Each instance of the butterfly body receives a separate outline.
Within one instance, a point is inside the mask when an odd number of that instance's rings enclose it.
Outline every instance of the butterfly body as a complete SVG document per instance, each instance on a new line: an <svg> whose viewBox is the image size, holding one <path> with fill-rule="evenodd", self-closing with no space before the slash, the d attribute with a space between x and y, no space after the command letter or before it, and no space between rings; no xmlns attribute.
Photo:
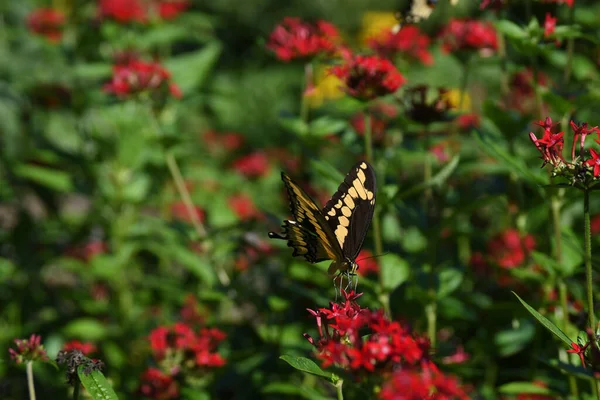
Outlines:
<svg viewBox="0 0 600 400"><path fill-rule="evenodd" d="M330 275L345 273L354 274L358 267L355 260L361 248L373 214L375 202L375 175L372 168L368 163L361 161L354 166L346 176L336 192L322 210L288 175L282 172L282 178L290 199L290 209L292 213L292 219L283 221L282 234L269 231L269 238L286 240L289 247L294 248L292 256L302 256L311 263L315 263L326 260L333 260L328 269Z"/></svg>

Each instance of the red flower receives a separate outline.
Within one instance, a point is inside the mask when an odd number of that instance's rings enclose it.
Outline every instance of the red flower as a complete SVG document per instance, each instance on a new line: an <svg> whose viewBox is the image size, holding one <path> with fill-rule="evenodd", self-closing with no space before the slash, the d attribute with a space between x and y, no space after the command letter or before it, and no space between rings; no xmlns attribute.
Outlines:
<svg viewBox="0 0 600 400"><path fill-rule="evenodd" d="M454 354L447 356L442 359L442 363L447 364L460 364L464 363L470 359L471 358L470 354L464 351L464 347L461 345L462 346L458 346Z"/></svg>
<svg viewBox="0 0 600 400"><path fill-rule="evenodd" d="M585 358L585 352L588 346L589 346L589 342L585 344L587 345L581 346L576 343L574 341L571 345L572 349L567 350L567 353L573 353L578 355L581 361L581 363L584 368L586 367Z"/></svg>
<svg viewBox="0 0 600 400"><path fill-rule="evenodd" d="M35 33L46 37L52 42L56 42L60 41L65 22L65 15L60 11L49 8L40 8L31 12L28 17L28 25L30 30Z"/></svg>
<svg viewBox="0 0 600 400"><path fill-rule="evenodd" d="M509 269L523 265L528 255L535 247L536 243L532 235L521 235L516 229L508 229L493 238L488 245L488 253L491 260L496 264L502 268Z"/></svg>
<svg viewBox="0 0 600 400"><path fill-rule="evenodd" d="M61 350L67 351L78 350L82 352L86 356L97 351L96 347L93 343L89 342L83 342L76 340L71 340L63 345L63 349Z"/></svg>
<svg viewBox="0 0 600 400"><path fill-rule="evenodd" d="M374 56L349 55L346 59L344 64L332 67L329 71L345 82L347 93L356 98L362 100L370 100L382 96L393 93L405 82L404 78L396 68L389 60Z"/></svg>
<svg viewBox="0 0 600 400"><path fill-rule="evenodd" d="M447 152L447 147L445 143L438 143L430 148L429 151L434 154L437 159L440 163L444 163L448 161L449 160L449 156Z"/></svg>
<svg viewBox="0 0 600 400"><path fill-rule="evenodd" d="M556 25L557 18L553 18L551 14L550 13L546 13L545 17L544 28L544 36L547 37L554 33Z"/></svg>
<svg viewBox="0 0 600 400"><path fill-rule="evenodd" d="M433 400L466 399L470 398L459 385L457 380L453 377L445 375L438 370L432 363L423 363L422 370L412 369L402 369L395 371L391 378L383 387L378 397L383 400L420 400L424 399Z"/></svg>
<svg viewBox="0 0 600 400"><path fill-rule="evenodd" d="M593 173L594 177L596 177L600 175L600 154L593 149L590 148L589 151L592 157L592 159L588 159L586 162L588 166L593 166Z"/></svg>
<svg viewBox="0 0 600 400"><path fill-rule="evenodd" d="M213 153L223 153L227 154L240 148L243 146L245 140L243 136L237 133L225 133L217 132L213 130L209 129L203 134L202 138L206 144L209 150Z"/></svg>
<svg viewBox="0 0 600 400"><path fill-rule="evenodd" d="M360 252L356 258L359 267L357 271L359 275L364 276L371 274L377 274L379 271L379 265L373 255L371 251L364 249L360 251Z"/></svg>
<svg viewBox="0 0 600 400"><path fill-rule="evenodd" d="M267 46L270 50L274 51L277 57L283 61L289 61L293 59L300 58L314 57L322 53L328 54L333 52L336 48L339 41L339 35L335 26L327 22L320 20L313 24L302 21L298 18L286 17L280 25L276 26L270 36Z"/></svg>
<svg viewBox="0 0 600 400"><path fill-rule="evenodd" d="M139 389L139 393L144 397L159 400L167 400L179 398L179 388L177 383L172 376L166 374L155 368L148 368L141 377L141 381Z"/></svg>
<svg viewBox="0 0 600 400"><path fill-rule="evenodd" d="M591 233L594 234L599 234L600 232L600 214L596 215L591 218Z"/></svg>
<svg viewBox="0 0 600 400"><path fill-rule="evenodd" d="M174 97L181 98L181 92L177 85L170 82L170 73L157 62L145 62L140 60L132 59L126 64L113 65L113 76L111 82L105 85L104 89L108 92L121 97L137 94L146 91L156 91L162 89L167 88Z"/></svg>
<svg viewBox="0 0 600 400"><path fill-rule="evenodd" d="M106 242L99 240L93 240L80 247L74 247L67 250L65 255L81 260L85 262L89 262L97 255L105 253L108 251L108 245Z"/></svg>
<svg viewBox="0 0 600 400"><path fill-rule="evenodd" d="M447 52L466 50L497 49L497 39L496 32L492 25L483 21L460 19L451 19L447 25L440 34L443 49Z"/></svg>
<svg viewBox="0 0 600 400"><path fill-rule="evenodd" d="M458 124L459 128L463 130L467 130L478 127L480 124L480 119L479 115L472 113L470 114L465 114L461 115L456 118L456 123Z"/></svg>
<svg viewBox="0 0 600 400"><path fill-rule="evenodd" d="M143 23L147 21L147 8L141 0L98 0L99 13L101 18L109 18L121 23L138 22Z"/></svg>
<svg viewBox="0 0 600 400"><path fill-rule="evenodd" d="M418 365L422 361L427 359L429 348L429 343L426 339L417 337L406 327L397 322L388 320L381 311L371 311L365 308L361 308L355 301L361 294L343 292L345 299L343 304L331 303L330 309L321 308L317 311L308 310L316 319L320 337L317 341L305 333L305 338L318 349L318 358L322 360L322 366L325 368L335 363L339 367L351 370L357 373L368 373L377 369L391 371L398 365L409 367ZM365 330L369 330L371 334L363 337Z"/></svg>
<svg viewBox="0 0 600 400"><path fill-rule="evenodd" d="M246 194L240 194L231 196L228 200L228 204L229 206L240 220L245 221L251 220L256 218L262 216L261 212L257 209L252 198Z"/></svg>
<svg viewBox="0 0 600 400"><path fill-rule="evenodd" d="M187 294L184 300L184 303L180 311L180 315L183 322L192 325L196 325L203 324L205 319L201 312L200 312L198 303L196 298L191 294Z"/></svg>
<svg viewBox="0 0 600 400"><path fill-rule="evenodd" d="M171 20L175 18L180 14L186 10L190 3L186 0L168 0L166 1L161 1L158 5L158 13L162 19L167 20Z"/></svg>
<svg viewBox="0 0 600 400"><path fill-rule="evenodd" d="M190 223L192 222L192 217L188 211L187 207L183 201L177 201L172 203L170 207L170 212L172 217L177 220ZM193 207L194 213L196 217L200 223L204 223L206 219L206 213L201 207L194 205Z"/></svg>
<svg viewBox="0 0 600 400"><path fill-rule="evenodd" d="M34 334L32 334L29 339L14 339L14 341L17 346L16 350L12 348L9 348L10 357L18 364L20 364L29 361L34 361L39 360L44 361L49 360L46 351L41 343L41 336Z"/></svg>
<svg viewBox="0 0 600 400"><path fill-rule="evenodd" d="M414 25L408 25L395 32L391 31L385 35L369 39L368 45L378 53L381 57L390 58L397 54L407 56L408 58L417 60L426 65L431 65L433 62L433 57L428 50L431 38L421 33L418 27Z"/></svg>
<svg viewBox="0 0 600 400"><path fill-rule="evenodd" d="M260 151L256 151L256 152L249 154L238 159L232 165L235 170L239 173L249 178L253 178L265 176L270 170L270 166L268 158L265 153Z"/></svg>

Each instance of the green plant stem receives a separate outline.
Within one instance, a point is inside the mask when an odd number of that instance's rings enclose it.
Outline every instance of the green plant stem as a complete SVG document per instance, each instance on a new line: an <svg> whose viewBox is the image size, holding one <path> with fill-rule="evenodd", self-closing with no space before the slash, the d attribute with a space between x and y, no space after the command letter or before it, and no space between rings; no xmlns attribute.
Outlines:
<svg viewBox="0 0 600 400"><path fill-rule="evenodd" d="M342 389L343 385L343 381L341 378L334 386L336 387L337 399L339 400L343 400L344 398Z"/></svg>
<svg viewBox="0 0 600 400"><path fill-rule="evenodd" d="M74 400L78 400L79 398L81 384L78 379L74 386L73 397Z"/></svg>
<svg viewBox="0 0 600 400"><path fill-rule="evenodd" d="M26 366L27 381L28 383L29 398L30 400L34 400L36 399L34 383L33 370L33 362L31 361L27 361Z"/></svg>
<svg viewBox="0 0 600 400"><path fill-rule="evenodd" d="M587 292L587 298L590 328L592 328L592 332L596 333L596 316L594 313L594 283L592 277L592 233L590 229L590 191L586 188L583 192L583 211L585 251L585 276Z"/></svg>
<svg viewBox="0 0 600 400"><path fill-rule="evenodd" d="M563 85L567 85L569 83L572 70L574 47L575 37L570 37L567 41L567 60L566 65L564 70L563 81ZM575 2L569 9L568 25L572 25L574 23L575 15Z"/></svg>
<svg viewBox="0 0 600 400"><path fill-rule="evenodd" d="M193 225L198 235L201 240L206 237L206 231L195 211L191 197L187 189L182 175L175 158L171 152L167 152L166 157L166 162L176 187L190 217ZM226 272L223 268L217 266L216 269L217 275L219 280L222 285L227 286L230 284L230 279Z"/></svg>
<svg viewBox="0 0 600 400"><path fill-rule="evenodd" d="M435 349L436 343L437 319L437 304L435 298L435 292L430 289L430 296L432 299L429 304L426 305L425 309L427 321L427 329L429 340L430 340L431 348Z"/></svg>
<svg viewBox="0 0 600 400"><path fill-rule="evenodd" d="M300 113L300 117L303 122L308 123L310 115L308 114L310 113L309 102L306 95L307 90L311 88L314 84L313 74L314 70L312 63L307 63L305 66L305 86L302 94L301 95Z"/></svg>
<svg viewBox="0 0 600 400"><path fill-rule="evenodd" d="M462 112L462 110L467 92L469 74L470 70L470 57L465 62L463 67L459 97L458 107L457 107L459 112Z"/></svg>

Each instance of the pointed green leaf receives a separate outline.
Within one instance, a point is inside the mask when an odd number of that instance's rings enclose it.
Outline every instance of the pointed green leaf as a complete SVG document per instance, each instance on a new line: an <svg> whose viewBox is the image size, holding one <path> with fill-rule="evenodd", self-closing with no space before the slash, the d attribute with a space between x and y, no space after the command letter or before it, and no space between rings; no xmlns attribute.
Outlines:
<svg viewBox="0 0 600 400"><path fill-rule="evenodd" d="M531 307L514 292L513 293L527 310L545 327L549 330L566 344L570 347L573 342L564 332L548 319Z"/></svg>
<svg viewBox="0 0 600 400"><path fill-rule="evenodd" d="M284 355L279 358L285 361L293 367L299 370L313 375L322 377L326 379L331 382L337 381L337 377L334 374L323 371L318 365L308 358L291 356L287 355Z"/></svg>
<svg viewBox="0 0 600 400"><path fill-rule="evenodd" d="M48 188L60 192L67 192L71 191L73 186L70 175L63 171L35 165L22 164L16 166L14 169L14 173L19 177L30 180Z"/></svg>
<svg viewBox="0 0 600 400"><path fill-rule="evenodd" d="M94 371L88 374L84 373L84 367L80 366L77 371L82 384L94 400L118 400L118 397L104 376L100 371Z"/></svg>
<svg viewBox="0 0 600 400"><path fill-rule="evenodd" d="M500 393L510 395L526 394L530 394L549 395L554 393L547 388L539 386L532 382L510 382L499 387L498 390Z"/></svg>

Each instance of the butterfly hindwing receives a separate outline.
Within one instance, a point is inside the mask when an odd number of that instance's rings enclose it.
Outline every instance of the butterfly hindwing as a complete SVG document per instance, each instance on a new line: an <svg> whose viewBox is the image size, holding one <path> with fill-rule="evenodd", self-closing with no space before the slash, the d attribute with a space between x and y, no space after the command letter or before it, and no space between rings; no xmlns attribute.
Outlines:
<svg viewBox="0 0 600 400"><path fill-rule="evenodd" d="M283 230L283 234L279 235L272 232L268 234L271 238L275 238L287 240L289 246L294 248L293 256L300 255L304 256L306 260L312 263L318 262L329 259L334 260L343 260L343 256L342 251L330 227L325 220L320 209L305 191L292 181L290 177L282 172L282 179L286 187L290 201L290 208L293 220L288 220L284 221Z"/></svg>
<svg viewBox="0 0 600 400"><path fill-rule="evenodd" d="M376 179L373 168L367 162L361 161L354 166L347 175L335 193L322 210L322 214L336 237L345 257L354 260L360 251L374 212L375 201Z"/></svg>

